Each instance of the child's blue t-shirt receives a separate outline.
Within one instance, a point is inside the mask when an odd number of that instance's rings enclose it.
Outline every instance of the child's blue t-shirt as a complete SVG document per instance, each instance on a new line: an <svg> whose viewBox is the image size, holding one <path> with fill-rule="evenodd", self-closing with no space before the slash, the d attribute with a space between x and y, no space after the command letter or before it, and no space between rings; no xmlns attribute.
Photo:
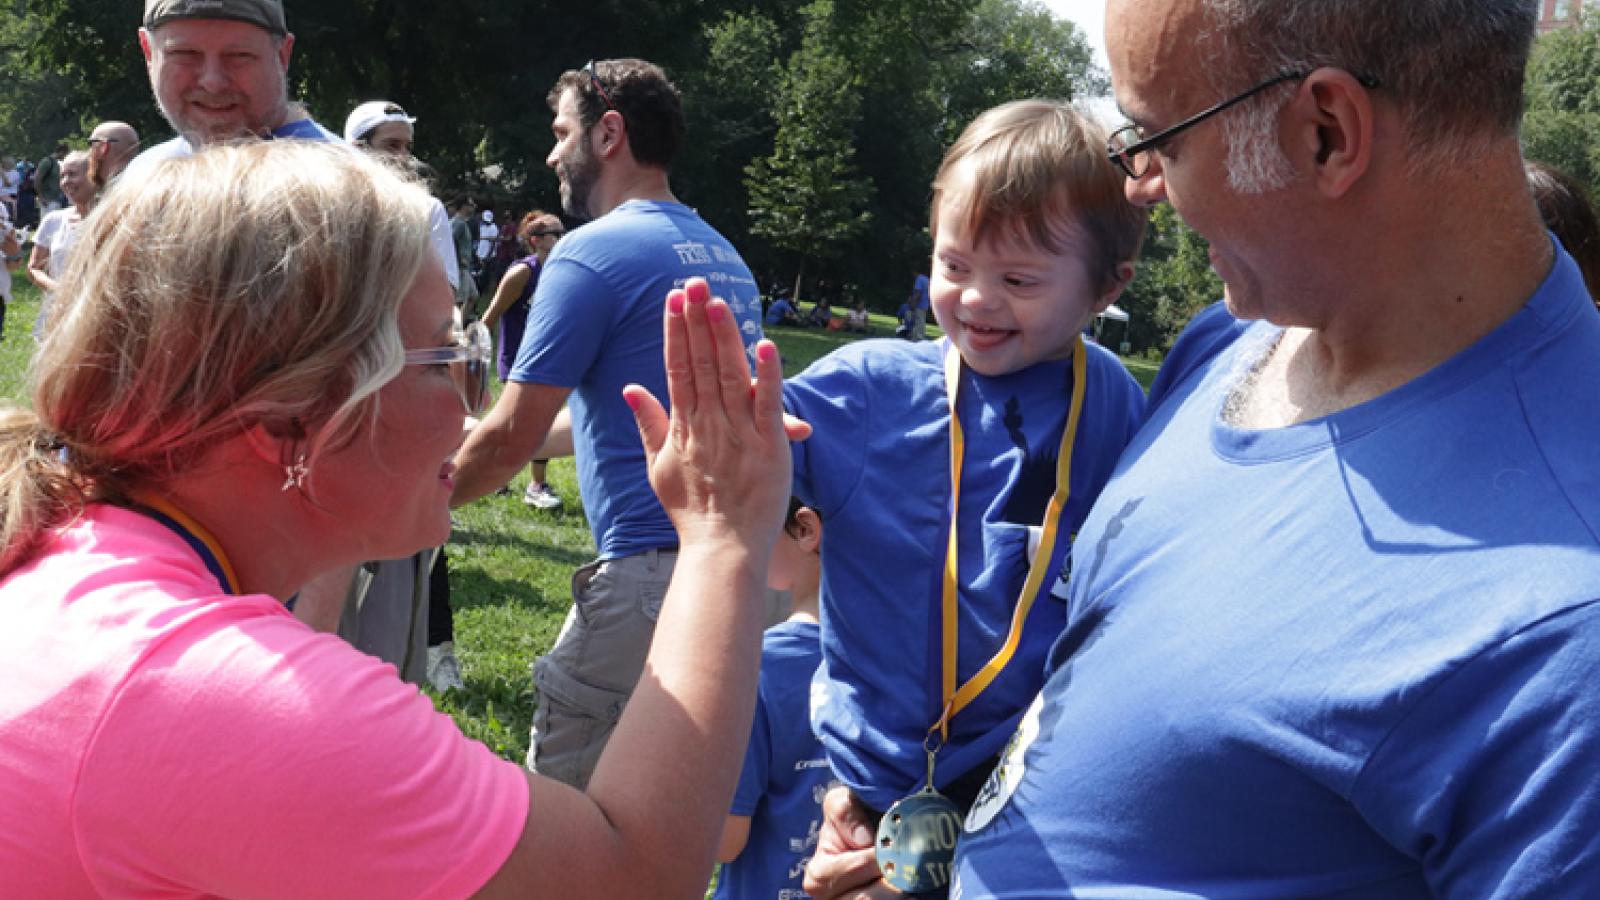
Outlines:
<svg viewBox="0 0 1600 900"><path fill-rule="evenodd" d="M713 897L722 900L773 900L805 897L802 885L805 866L816 845L822 819L821 801L833 779L820 745L810 729L807 712L812 677L821 661L819 626L815 623L791 621L774 626L765 632L756 715L731 813L751 817L749 836L741 855L723 868Z"/></svg>
<svg viewBox="0 0 1600 900"><path fill-rule="evenodd" d="M921 786L926 778L925 735L941 709L940 597L950 496L949 421L943 366L944 341L913 343L886 339L856 342L818 361L784 387L787 409L813 425L812 438L794 445L795 493L824 518L821 601L823 658L813 695L812 720L836 776L879 811ZM1071 359L1045 362L996 379L965 371L959 395L966 445L959 521L960 577L958 680L964 682L1001 647L1026 575L1030 526L1040 526L1054 486L1058 449L1072 394ZM1065 622L1063 570L1046 576L1046 594L1033 604L1017 654L990 687L952 720L950 742L939 756L935 781L941 787L997 754L1042 684L1045 653ZM1055 556L1059 561L1141 419L1144 394L1115 357L1100 347L1088 346L1084 408L1073 451L1070 492Z"/></svg>
<svg viewBox="0 0 1600 900"><path fill-rule="evenodd" d="M747 351L761 336L761 306L755 280L735 249L690 208L675 202L632 200L562 238L543 266L510 381L572 388L569 400L580 495L602 559L619 558L678 543L676 533L649 484L636 422L620 391L627 383L638 383L666 402L662 317L666 294L696 275L708 279L713 294L725 298L740 324Z"/></svg>

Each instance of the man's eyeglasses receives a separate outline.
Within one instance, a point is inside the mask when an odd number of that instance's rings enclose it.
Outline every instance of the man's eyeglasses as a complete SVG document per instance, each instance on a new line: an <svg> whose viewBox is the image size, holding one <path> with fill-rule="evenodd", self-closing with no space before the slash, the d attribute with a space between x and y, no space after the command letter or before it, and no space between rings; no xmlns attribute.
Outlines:
<svg viewBox="0 0 1600 900"><path fill-rule="evenodd" d="M486 407L489 393L488 369L492 356L492 340L486 327L480 322L473 322L454 332L454 345L432 348L405 350L404 365L446 365L467 413L475 416Z"/></svg>
<svg viewBox="0 0 1600 900"><path fill-rule="evenodd" d="M600 96L609 111L618 111L609 94L598 75L595 66L595 61L591 59L583 68L582 72L588 75L592 85Z"/></svg>
<svg viewBox="0 0 1600 900"><path fill-rule="evenodd" d="M1137 125L1128 125L1113 133L1107 143L1107 153L1110 160L1130 178L1139 179L1149 170L1151 154L1162 145L1186 130L1232 107L1257 94L1282 83L1307 78L1312 70L1296 70L1282 73L1194 115L1172 126L1147 137ZM1370 90L1379 86L1379 81L1373 77L1357 74L1356 80Z"/></svg>

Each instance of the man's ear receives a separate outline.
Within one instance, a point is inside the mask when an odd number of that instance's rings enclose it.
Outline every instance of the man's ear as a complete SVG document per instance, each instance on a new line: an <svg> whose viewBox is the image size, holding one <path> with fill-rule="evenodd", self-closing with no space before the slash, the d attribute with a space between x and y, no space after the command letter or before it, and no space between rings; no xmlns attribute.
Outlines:
<svg viewBox="0 0 1600 900"><path fill-rule="evenodd" d="M279 60L282 71L287 74L290 64L295 39L292 33L284 34L284 36L278 49Z"/></svg>
<svg viewBox="0 0 1600 900"><path fill-rule="evenodd" d="M1122 260L1115 265L1110 276L1102 286L1102 290L1095 303L1094 310L1096 314L1102 312L1116 300L1132 281L1135 273L1134 263L1130 260Z"/></svg>
<svg viewBox="0 0 1600 900"><path fill-rule="evenodd" d="M1376 112L1370 91L1353 73L1334 68L1320 68L1311 73L1298 88L1280 120L1280 139L1297 171L1309 174L1312 184L1318 192L1331 199L1343 197L1371 166Z"/></svg>
<svg viewBox="0 0 1600 900"><path fill-rule="evenodd" d="M138 37L140 46L147 68L151 65L153 50L151 42L151 36L147 29L140 27L138 30Z"/></svg>
<svg viewBox="0 0 1600 900"><path fill-rule="evenodd" d="M594 134L598 145L594 148L597 155L609 158L615 155L625 144L627 139L625 119L616 110L607 110L598 121Z"/></svg>

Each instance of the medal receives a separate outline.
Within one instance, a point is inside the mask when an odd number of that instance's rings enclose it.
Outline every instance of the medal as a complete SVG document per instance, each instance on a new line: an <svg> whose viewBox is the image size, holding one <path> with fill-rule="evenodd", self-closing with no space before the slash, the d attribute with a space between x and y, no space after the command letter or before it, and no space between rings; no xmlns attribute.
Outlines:
<svg viewBox="0 0 1600 900"><path fill-rule="evenodd" d="M879 824L875 850L883 881L906 894L939 889L949 883L956 844L961 827L961 815L955 804L930 787L896 802L884 815Z"/></svg>
<svg viewBox="0 0 1600 900"><path fill-rule="evenodd" d="M879 823L875 844L875 855L883 880L891 886L905 893L913 894L942 888L949 883L956 845L961 829L962 816L955 804L935 790L932 780L936 751L931 748L928 752L929 778L923 789L894 803L884 814Z"/></svg>

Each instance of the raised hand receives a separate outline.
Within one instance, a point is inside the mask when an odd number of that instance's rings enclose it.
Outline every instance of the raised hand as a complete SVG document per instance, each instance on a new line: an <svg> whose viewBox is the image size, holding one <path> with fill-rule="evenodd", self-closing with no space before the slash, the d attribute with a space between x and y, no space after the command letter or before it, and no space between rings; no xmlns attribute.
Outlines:
<svg viewBox="0 0 1600 900"><path fill-rule="evenodd" d="M712 297L706 281L697 278L668 295L664 319L665 357L671 415L641 386L631 385L623 392L636 416L647 457L650 481L685 545L700 539L725 540L731 536L776 536L791 490L790 436L804 437L804 425L785 425L781 400L781 369L775 345L765 339L756 346L757 377L752 381L737 322L725 301Z"/></svg>

